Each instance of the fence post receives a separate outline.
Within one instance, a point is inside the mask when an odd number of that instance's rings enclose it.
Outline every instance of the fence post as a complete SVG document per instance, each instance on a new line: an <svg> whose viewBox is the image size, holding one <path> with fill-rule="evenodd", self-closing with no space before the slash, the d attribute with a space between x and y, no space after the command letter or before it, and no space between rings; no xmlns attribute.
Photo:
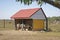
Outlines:
<svg viewBox="0 0 60 40"><path fill-rule="evenodd" d="M4 29L5 27L5 19L3 20L4 24Z"/></svg>

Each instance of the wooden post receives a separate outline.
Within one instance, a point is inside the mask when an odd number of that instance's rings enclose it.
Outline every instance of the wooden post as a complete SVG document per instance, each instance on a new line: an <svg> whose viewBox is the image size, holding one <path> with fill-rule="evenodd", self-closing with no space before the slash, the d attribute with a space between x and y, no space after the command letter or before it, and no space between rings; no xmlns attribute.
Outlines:
<svg viewBox="0 0 60 40"><path fill-rule="evenodd" d="M3 20L4 22L4 29L5 27L5 19Z"/></svg>
<svg viewBox="0 0 60 40"><path fill-rule="evenodd" d="M15 30L17 30L17 26L16 19L15 20Z"/></svg>
<svg viewBox="0 0 60 40"><path fill-rule="evenodd" d="M46 17L46 31L48 31L48 19Z"/></svg>

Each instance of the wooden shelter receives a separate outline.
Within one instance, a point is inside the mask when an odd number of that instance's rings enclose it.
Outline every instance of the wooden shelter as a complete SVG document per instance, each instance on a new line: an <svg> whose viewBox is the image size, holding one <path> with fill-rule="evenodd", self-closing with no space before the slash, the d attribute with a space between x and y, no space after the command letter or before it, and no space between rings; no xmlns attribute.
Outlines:
<svg viewBox="0 0 60 40"><path fill-rule="evenodd" d="M36 30L37 31L37 30L43 30L45 28L45 25L47 25L47 23L45 24L44 23L47 18L44 12L43 12L42 8L24 9L17 12L16 14L14 14L11 18L13 18L15 20L15 28L17 29L17 24L19 23L19 24L24 24L25 26L24 28L27 28L28 30ZM47 26L46 27L47 28ZM46 21L47 22L47 21Z"/></svg>

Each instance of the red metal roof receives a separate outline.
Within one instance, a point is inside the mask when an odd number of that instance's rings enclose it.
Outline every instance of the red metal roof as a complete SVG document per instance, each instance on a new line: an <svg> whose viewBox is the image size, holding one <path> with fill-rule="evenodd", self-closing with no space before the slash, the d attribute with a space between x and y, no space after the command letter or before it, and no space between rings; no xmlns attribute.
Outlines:
<svg viewBox="0 0 60 40"><path fill-rule="evenodd" d="M26 9L18 11L18 12L11 17L12 18L17 19L24 18L28 18L33 15L33 14L39 10L41 9L39 8L36 8L32 9Z"/></svg>

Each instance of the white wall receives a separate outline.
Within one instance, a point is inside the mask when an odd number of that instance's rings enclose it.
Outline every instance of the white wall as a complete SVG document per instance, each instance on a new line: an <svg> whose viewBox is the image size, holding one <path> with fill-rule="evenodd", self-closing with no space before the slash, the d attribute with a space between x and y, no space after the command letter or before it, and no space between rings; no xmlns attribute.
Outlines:
<svg viewBox="0 0 60 40"><path fill-rule="evenodd" d="M40 10L38 11L30 17L33 19L45 19L45 17L42 11L43 10Z"/></svg>

